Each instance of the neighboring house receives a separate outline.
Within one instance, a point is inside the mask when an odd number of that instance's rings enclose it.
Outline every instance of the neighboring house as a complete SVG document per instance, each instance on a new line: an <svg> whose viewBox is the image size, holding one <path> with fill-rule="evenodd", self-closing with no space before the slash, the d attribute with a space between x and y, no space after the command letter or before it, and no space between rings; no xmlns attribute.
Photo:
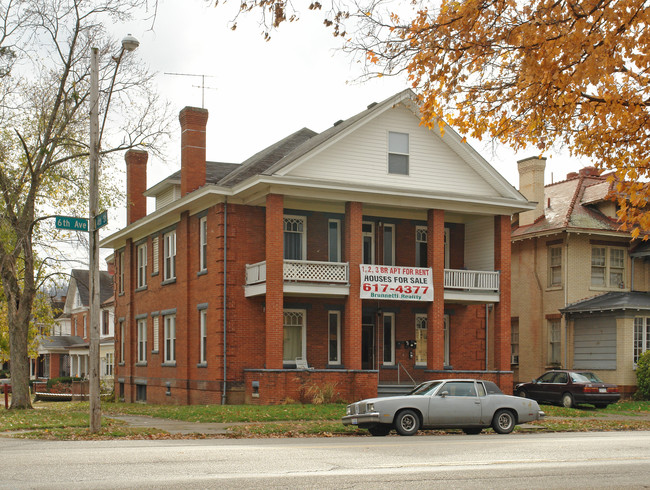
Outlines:
<svg viewBox="0 0 650 490"><path fill-rule="evenodd" d="M87 378L89 374L89 345L90 339L88 271L75 269L71 271L67 295L61 309L63 313L56 320L56 324L49 335L41 339L39 349L38 376L48 378L63 376L72 376ZM100 276L100 377L104 380L112 380L114 364L114 325L113 278L109 272L101 271Z"/></svg>
<svg viewBox="0 0 650 490"><path fill-rule="evenodd" d="M181 404L208 403L273 403L300 399L307 388L333 386L341 398L350 399L376 395L380 384L446 377L477 377L491 380L511 391L510 350L510 215L533 206L449 127L442 138L438 130L422 127L414 93L406 90L320 133L303 128L237 165L205 161L207 110L187 107L181 111L181 170L146 191L146 151L127 151L127 227L103 240L101 246L114 249L116 272L116 394L125 400ZM147 216L145 195L156 200L156 210Z"/></svg>
<svg viewBox="0 0 650 490"><path fill-rule="evenodd" d="M608 198L612 184L592 166L567 175L566 180L544 186L545 159L531 158L519 162L520 190L527 198L538 203L534 211L521 212L512 227L512 364L515 381L529 381L551 368L558 367L595 371L605 381L619 384L624 393L634 392L636 383L635 364L639 354L650 348L650 268L647 264L645 247L635 248L629 233L620 229L616 214L616 203Z"/></svg>

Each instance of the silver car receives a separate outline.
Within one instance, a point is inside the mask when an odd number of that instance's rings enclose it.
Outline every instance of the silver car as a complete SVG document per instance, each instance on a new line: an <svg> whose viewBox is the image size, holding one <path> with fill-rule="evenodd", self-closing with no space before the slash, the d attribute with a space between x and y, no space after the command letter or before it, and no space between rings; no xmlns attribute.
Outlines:
<svg viewBox="0 0 650 490"><path fill-rule="evenodd" d="M461 429L468 434L479 434L483 429L491 426L498 434L506 434L512 432L516 424L543 419L545 415L536 401L503 394L496 384L490 381L467 379L450 379L446 380L433 380L420 384L407 395L368 399L348 405L342 421L344 425L355 425L361 428L367 428L373 436L386 436L393 428L401 435L407 436L415 434L420 429L443 429L454 428Z"/></svg>

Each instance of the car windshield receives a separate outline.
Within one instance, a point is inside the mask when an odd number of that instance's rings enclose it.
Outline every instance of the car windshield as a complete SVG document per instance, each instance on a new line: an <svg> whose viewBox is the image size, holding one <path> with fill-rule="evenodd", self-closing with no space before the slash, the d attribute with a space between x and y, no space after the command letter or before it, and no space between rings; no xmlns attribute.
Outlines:
<svg viewBox="0 0 650 490"><path fill-rule="evenodd" d="M581 372L580 375L586 378L591 382L603 383L601 382L603 382L598 376L591 372Z"/></svg>
<svg viewBox="0 0 650 490"><path fill-rule="evenodd" d="M582 374L576 373L570 373L571 379L573 383L590 383L591 381L589 378Z"/></svg>
<svg viewBox="0 0 650 490"><path fill-rule="evenodd" d="M440 381L429 382L423 383L415 387L412 391L407 394L409 395L426 395L431 393L436 387L440 385Z"/></svg>

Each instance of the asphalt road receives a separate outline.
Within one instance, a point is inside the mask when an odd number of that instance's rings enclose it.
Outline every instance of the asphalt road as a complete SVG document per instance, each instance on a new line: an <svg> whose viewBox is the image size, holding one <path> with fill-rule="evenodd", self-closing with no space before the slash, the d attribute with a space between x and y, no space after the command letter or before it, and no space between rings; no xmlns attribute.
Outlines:
<svg viewBox="0 0 650 490"><path fill-rule="evenodd" d="M382 438L356 437L285 439L134 441L71 441L61 442L0 439L0 488L286 488L439 488L650 488L650 432L632 432L484 435L447 435L404 437L394 436Z"/></svg>

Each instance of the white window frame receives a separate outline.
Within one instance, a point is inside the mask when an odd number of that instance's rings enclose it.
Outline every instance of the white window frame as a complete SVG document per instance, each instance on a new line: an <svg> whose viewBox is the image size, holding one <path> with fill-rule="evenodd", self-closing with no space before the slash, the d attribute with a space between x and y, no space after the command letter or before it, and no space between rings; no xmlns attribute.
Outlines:
<svg viewBox="0 0 650 490"><path fill-rule="evenodd" d="M627 251L625 247L621 247L600 245L592 245L591 250L591 281L590 283L592 288L623 289L626 287L627 279ZM594 284L594 268L602 269L603 279L603 284ZM622 254L622 267L614 267L612 264L613 260L612 256L615 252ZM594 251L597 249L603 251L604 255L602 264L598 263L594 265ZM620 271L622 277L622 281L616 282L612 281L611 274L616 270Z"/></svg>
<svg viewBox="0 0 650 490"><path fill-rule="evenodd" d="M558 287L562 286L562 260L563 252L562 254L563 246L561 245L548 246L548 287ZM558 276L557 280L554 280L554 272L556 272Z"/></svg>
<svg viewBox="0 0 650 490"><path fill-rule="evenodd" d="M306 216L292 215L283 215L283 246L284 244L284 234L291 233L300 234L301 246L301 259L287 258L285 249L282 257L286 260L306 260L307 254L307 220ZM296 231L293 224L302 223L302 231Z"/></svg>
<svg viewBox="0 0 650 490"><path fill-rule="evenodd" d="M427 348L428 326L428 318L427 314L415 314L415 337L416 343L415 354L415 366L427 366Z"/></svg>
<svg viewBox="0 0 650 490"><path fill-rule="evenodd" d="M336 310L330 310L328 313L328 365L341 365L341 312ZM335 333L332 332L332 319L335 319ZM332 347L332 342L336 343L334 349ZM333 334L335 338L332 338Z"/></svg>
<svg viewBox="0 0 650 490"><path fill-rule="evenodd" d="M562 347L561 330L561 319L548 319L548 360L549 364L560 364L561 362ZM555 347L556 349L557 347L556 356L554 356Z"/></svg>
<svg viewBox="0 0 650 490"><path fill-rule="evenodd" d="M199 254L200 262L199 267L200 271L207 271L207 216L203 216L199 221L200 240L199 247Z"/></svg>
<svg viewBox="0 0 650 490"><path fill-rule="evenodd" d="M137 362L139 363L143 363L147 362L147 318L137 319Z"/></svg>
<svg viewBox="0 0 650 490"><path fill-rule="evenodd" d="M207 311L208 310L204 309L199 311L199 320L200 324L199 329L199 354L200 358L199 360L200 364L207 364Z"/></svg>
<svg viewBox="0 0 650 490"><path fill-rule="evenodd" d="M650 349L650 317L635 317L634 320L633 345L633 369L636 369L638 360L641 355Z"/></svg>
<svg viewBox="0 0 650 490"><path fill-rule="evenodd" d="M176 314L171 315L166 315L163 317L164 323L164 363L176 363Z"/></svg>
<svg viewBox="0 0 650 490"><path fill-rule="evenodd" d="M388 143L387 170L388 174L393 175L403 175L408 176L410 173L410 137L409 133L389 131L388 134ZM406 172L398 172L391 168L391 155L406 157ZM395 135L406 136L406 152L394 147L394 145L391 145L391 135Z"/></svg>
<svg viewBox="0 0 650 490"><path fill-rule="evenodd" d="M341 219L328 219L328 262L341 262ZM334 230L336 230L335 245L335 250L332 250L332 243L333 239L332 234L332 225L334 225Z"/></svg>
<svg viewBox="0 0 650 490"><path fill-rule="evenodd" d="M87 332L87 315L84 314L83 317L83 337L86 338L88 337Z"/></svg>
<svg viewBox="0 0 650 490"><path fill-rule="evenodd" d="M395 313L384 313L382 317L382 364L385 366L390 366L395 365ZM389 322L390 331L389 336L389 349L387 353L386 349L387 342L386 333L387 319Z"/></svg>
<svg viewBox="0 0 650 490"><path fill-rule="evenodd" d="M136 288L138 289L143 288L147 286L147 245L148 244L144 243L137 246L136 250L137 262L137 281Z"/></svg>
<svg viewBox="0 0 650 490"><path fill-rule="evenodd" d="M104 371L105 376L113 376L114 370L114 354L111 352L107 352L105 358L105 373Z"/></svg>
<svg viewBox="0 0 650 490"><path fill-rule="evenodd" d="M164 250L164 280L171 280L176 278L176 230L163 234Z"/></svg>
<svg viewBox="0 0 650 490"><path fill-rule="evenodd" d="M420 244L424 243L428 250L428 231L427 226L416 226L415 231L415 245L416 249L415 254L417 267L428 267L428 257L425 252L425 257L421 257L421 246Z"/></svg>
<svg viewBox="0 0 650 490"><path fill-rule="evenodd" d="M382 259L383 265L388 265L392 266L395 265L395 242L396 226L393 224L384 224L382 232ZM390 234L390 239L387 243L386 236L386 230L392 230ZM386 256L389 255L391 256L387 260L391 263L387 263ZM387 245L390 246L390 250L387 250Z"/></svg>
<svg viewBox="0 0 650 490"><path fill-rule="evenodd" d="M307 362L306 326L307 322L305 309L284 309L283 312L283 331L285 326L295 326L294 324L288 325L287 324L285 315L291 315L295 318L300 316L302 320L301 331L301 344L302 356L298 356ZM296 358L287 359L283 348L283 361L286 363L294 363L296 360Z"/></svg>
<svg viewBox="0 0 650 490"><path fill-rule="evenodd" d="M362 262L365 264L375 264L375 222L362 221L362 259L363 261L363 246L366 238L369 238L369 242L371 246L370 255L370 262ZM363 225L370 225L370 231L363 231Z"/></svg>

